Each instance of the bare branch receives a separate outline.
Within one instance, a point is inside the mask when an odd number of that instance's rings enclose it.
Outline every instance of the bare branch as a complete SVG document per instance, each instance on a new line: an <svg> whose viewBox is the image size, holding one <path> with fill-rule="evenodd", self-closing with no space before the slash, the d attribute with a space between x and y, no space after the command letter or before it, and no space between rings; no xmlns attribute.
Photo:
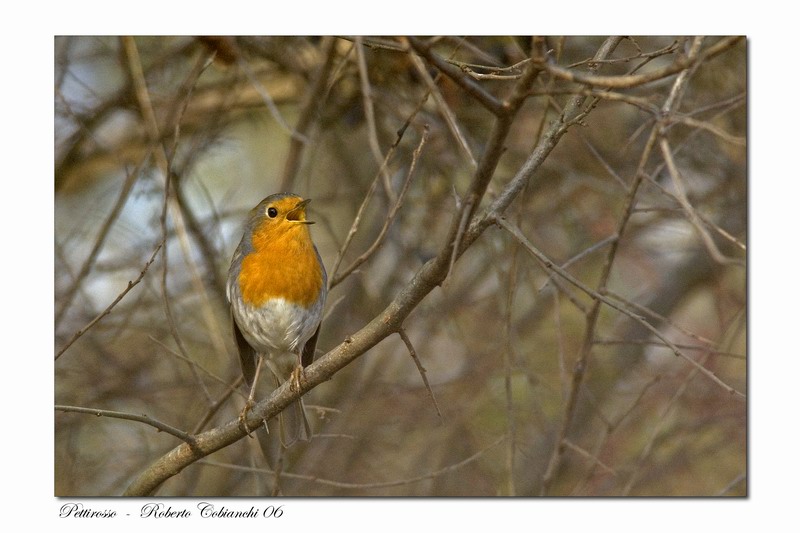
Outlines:
<svg viewBox="0 0 800 533"><path fill-rule="evenodd" d="M429 91L433 96L438 108L457 144L462 151L467 157L471 166L476 167L477 163L468 142L461 128L459 127L454 114L443 97L434 80L430 75L419 57L415 54L410 54L410 58L418 74L424 81Z"/></svg>
<svg viewBox="0 0 800 533"><path fill-rule="evenodd" d="M109 314L112 310L124 297L127 293L141 281L149 269L150 265L154 262L157 255L164 243L162 240L156 247L150 258L145 264L139 275L135 280L129 281L126 287L106 308L84 327L78 330L68 342L58 352L54 358L57 359L79 338L103 318Z"/></svg>
<svg viewBox="0 0 800 533"><path fill-rule="evenodd" d="M280 190L289 191L294 189L293 184L300 166L303 151L306 146L309 132L324 99L323 95L326 89L336 55L336 39L328 36L323 47L324 61L316 73L314 79L301 107L300 115L294 129L297 135L292 135L288 154L285 161Z"/></svg>
<svg viewBox="0 0 800 533"><path fill-rule="evenodd" d="M417 147L414 151L410 165L400 193L395 202L392 208L388 214L378 235L370 247L339 274L333 277L329 285L332 287L338 284L358 268L372 256L379 248L383 242L391 225L403 204L407 192L416 169L417 164L424 146L427 141L429 131L426 125L423 131L420 141ZM361 210L357 219L360 219Z"/></svg>
<svg viewBox="0 0 800 533"><path fill-rule="evenodd" d="M641 474L642 465L651 452L656 440L669 419L667 416L674 408L685 392L688 386L693 380L702 367L702 365L707 357L705 357L700 361L700 365L691 371L674 393L665 407L652 430L650 437L637 459L634 471L630 475L626 484L622 491L622 495L628 495Z"/></svg>
<svg viewBox="0 0 800 533"><path fill-rule="evenodd" d="M94 264L107 238L111 228L118 218L129 197L130 193L139 177L140 172L149 156L150 152L140 161L139 165L134 171L129 173L125 181L115 204L101 227L92 249L78 272L71 286L61 298L61 304L56 312L55 323L59 323L70 306L75 295Z"/></svg>
<svg viewBox="0 0 800 533"><path fill-rule="evenodd" d="M615 89L632 88L666 78L672 75L690 68L718 55L727 50L744 38L740 36L724 38L694 57L681 56L668 66L645 74L618 76L599 76L574 72L547 62L541 66L551 74L561 79L594 87L614 88Z"/></svg>
<svg viewBox="0 0 800 533"><path fill-rule="evenodd" d="M282 476L288 479L298 479L329 486L348 489L375 489L401 486L437 478L455 471L469 464L482 457L490 450L502 442L502 436L488 446L459 462L420 476L398 480L384 482L362 483L350 483L324 479L314 476L282 472ZM203 459L200 464L241 471L271 474L276 472L267 469L244 467L239 465L219 463Z"/></svg>
<svg viewBox="0 0 800 533"><path fill-rule="evenodd" d="M390 201L395 202L395 195L391 185L390 178L385 166L380 163L386 159L383 155L377 135L377 126L376 126L372 92L361 37L356 37L355 42L355 47L356 55L360 76L363 105L365 112L369 134L368 136L370 149L376 162L379 164L379 172L381 176L385 191Z"/></svg>
<svg viewBox="0 0 800 533"><path fill-rule="evenodd" d="M398 331L399 336L400 336L407 348L409 353L417 368L430 397L438 416L440 420L443 418L439 407L429 383L427 377L427 371L422 365L410 340L410 339L405 331L401 326Z"/></svg>
<svg viewBox="0 0 800 533"><path fill-rule="evenodd" d="M499 115L504 112L503 105L498 99L486 91L477 83L461 70L432 52L427 44L420 39L415 37L408 37L408 41L417 53L418 53L464 89L467 93L471 95L495 115Z"/></svg>
<svg viewBox="0 0 800 533"><path fill-rule="evenodd" d="M617 474L615 470L609 466L605 464L598 458L584 449L573 443L569 439L565 439L564 443L566 447L576 452L583 457L591 461L593 466L599 466L603 470L612 475L616 476Z"/></svg>
<svg viewBox="0 0 800 533"><path fill-rule="evenodd" d="M145 415L137 415L123 412L64 405L55 405L55 411L83 413L94 415L98 417L105 417L136 421L152 426L158 430L174 436L186 442L191 448L195 443L193 436L185 432Z"/></svg>
<svg viewBox="0 0 800 533"><path fill-rule="evenodd" d="M681 175L674 161L669 144L666 138L661 138L659 143L663 157L672 178L676 193L676 197L680 203L690 221L700 235L703 242L710 255L718 262L722 264L735 264L744 267L745 265L744 261L724 256L706 230L703 223L688 199Z"/></svg>
<svg viewBox="0 0 800 533"><path fill-rule="evenodd" d="M500 217L496 223L512 234L529 252L541 262L544 267L555 272L591 297L598 303L603 303L638 322L668 346L676 356L680 356L729 393L745 398L745 395L724 382L711 371L702 366L692 358L687 355L668 339L656 328L649 323L645 318L625 309L622 305L590 288L570 274L556 265L530 243L518 229Z"/></svg>

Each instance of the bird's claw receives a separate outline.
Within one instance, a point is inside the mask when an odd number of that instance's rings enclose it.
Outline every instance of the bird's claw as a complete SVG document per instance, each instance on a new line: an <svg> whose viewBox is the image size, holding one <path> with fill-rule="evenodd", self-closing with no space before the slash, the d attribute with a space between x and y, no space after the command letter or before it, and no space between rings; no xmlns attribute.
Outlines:
<svg viewBox="0 0 800 533"><path fill-rule="evenodd" d="M252 438L252 435L246 421L248 413L253 406L254 405L253 401L248 399L244 407L239 416L239 422L240 426L248 436Z"/></svg>
<svg viewBox="0 0 800 533"><path fill-rule="evenodd" d="M301 389L301 384L305 379L303 366L299 365L295 367L290 376L290 390L297 391Z"/></svg>

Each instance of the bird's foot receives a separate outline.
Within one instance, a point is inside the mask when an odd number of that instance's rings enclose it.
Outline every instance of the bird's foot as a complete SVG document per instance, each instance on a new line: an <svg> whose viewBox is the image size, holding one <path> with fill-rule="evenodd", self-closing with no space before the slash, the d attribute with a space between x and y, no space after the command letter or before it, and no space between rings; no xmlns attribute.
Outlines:
<svg viewBox="0 0 800 533"><path fill-rule="evenodd" d="M305 381L304 368L300 365L295 367L290 376L290 390L294 391L298 391L301 387L301 383Z"/></svg>
<svg viewBox="0 0 800 533"><path fill-rule="evenodd" d="M248 436L252 437L251 432L248 426L246 421L248 413L254 404L253 400L248 399L244 407L239 416L239 422L240 426Z"/></svg>

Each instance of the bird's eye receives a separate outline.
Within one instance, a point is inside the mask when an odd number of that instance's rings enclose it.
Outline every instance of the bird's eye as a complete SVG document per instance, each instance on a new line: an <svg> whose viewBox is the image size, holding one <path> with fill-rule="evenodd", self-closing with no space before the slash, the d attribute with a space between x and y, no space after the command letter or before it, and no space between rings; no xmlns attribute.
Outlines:
<svg viewBox="0 0 800 533"><path fill-rule="evenodd" d="M273 207L269 207L267 210L267 214L270 218L274 218L278 215L278 211L277 209Z"/></svg>

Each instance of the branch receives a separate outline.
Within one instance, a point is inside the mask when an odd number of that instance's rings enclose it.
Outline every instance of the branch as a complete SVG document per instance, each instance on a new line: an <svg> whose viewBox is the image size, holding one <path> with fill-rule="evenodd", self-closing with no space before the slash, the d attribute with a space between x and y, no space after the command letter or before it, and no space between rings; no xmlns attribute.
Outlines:
<svg viewBox="0 0 800 533"><path fill-rule="evenodd" d="M668 140L663 136L659 143L663 157L671 177L675 190L675 197L683 208L689 221L695 228L699 234L703 243L711 257L717 262L721 264L734 264L739 266L746 267L746 263L740 259L730 258L724 255L719 249L711 236L706 229L699 215L689 201L680 171L675 163Z"/></svg>
<svg viewBox="0 0 800 533"><path fill-rule="evenodd" d="M129 197L134 185L140 176L140 172L149 158L152 150L148 150L144 155L135 169L128 174L116 202L106 220L101 227L91 251L84 262L70 287L61 298L61 303L55 315L55 324L59 323L68 309L84 278L88 275L98 256L112 227L119 216Z"/></svg>
<svg viewBox="0 0 800 533"><path fill-rule="evenodd" d="M660 331L649 323L645 318L630 311L621 304L602 294L592 289L557 265L532 245L518 229L502 218L498 218L497 223L511 234L524 246L526 250L539 260L547 270L551 270L581 290L597 302L601 302L638 322L668 346L675 355L682 357L717 384L725 389L729 393L745 398L744 394L725 383L712 372L698 363L665 337Z"/></svg>
<svg viewBox="0 0 800 533"><path fill-rule="evenodd" d="M483 449L463 460L426 474L410 478L385 482L363 483L350 483L320 478L316 476L282 472L280 476L290 479L298 479L333 487L348 489L374 489L400 486L436 478L459 469L479 458L503 441L504 437L500 437ZM272 475L275 471L267 469L248 467L239 465L218 463L204 460L200 464L247 472L253 472Z"/></svg>
<svg viewBox="0 0 800 533"><path fill-rule="evenodd" d="M111 312L114 307L118 304L127 293L141 281L151 265L155 260L156 256L163 245L164 245L163 239L156 247L150 258L145 264L139 275L135 280L129 281L127 286L115 299L108 307L85 326L77 331L73 336L62 348L56 355L54 359L57 359L79 338L103 318Z"/></svg>
<svg viewBox="0 0 800 533"><path fill-rule="evenodd" d="M427 99L428 93L420 101L415 110L411 113L402 126L398 129L395 141L389 149L377 173L365 195L342 245L341 245L329 274L329 290L344 280L344 276L338 275L338 271L345 254L360 226L362 217L375 191L383 171L402 140L409 126L414 118L421 109Z"/></svg>
<svg viewBox="0 0 800 533"><path fill-rule="evenodd" d="M410 54L410 58L418 74L424 81L428 88L428 92L433 95L434 100L452 135L460 148L469 160L471 167L476 167L477 163L468 142L461 128L459 127L454 114L441 92L420 58L415 54Z"/></svg>
<svg viewBox="0 0 800 533"><path fill-rule="evenodd" d="M181 208L175 196L170 194L172 179L172 170L170 154L164 145L155 111L145 77L138 49L133 37L125 36L121 40L138 107L147 133L152 145L156 147L154 154L156 165L163 179L164 195L164 205L161 217L161 230L166 243L168 212L175 227L175 232L188 268L191 281L201 300L200 313L209 330L212 343L217 353L226 353L224 340L213 312L205 285L202 281L196 261L191 249ZM162 251L162 274L161 283L164 308L171 332L181 353L186 355L187 351L180 337L172 311L167 286L168 260L168 246L163 246ZM209 64L208 58L201 57L183 85L186 91L184 101L191 96L192 88ZM174 131L173 147L177 147L180 131L179 125L182 111L177 113ZM195 374L198 383L208 400L212 401L210 392L206 388L199 376ZM180 109L185 110L185 101L177 104ZM194 373L194 367L190 367Z"/></svg>
<svg viewBox="0 0 800 533"><path fill-rule="evenodd" d="M337 273L331 280L330 287L337 285L371 257L382 244L387 234L390 227L403 203L410 184L415 172L417 163L427 139L429 131L427 125L424 129L420 142L414 151L407 175L399 195L396 200L392 208L387 216L381 229L373 244L341 273ZM371 195L369 193L359 212L358 220L368 199ZM338 262L336 266L338 270Z"/></svg>
<svg viewBox="0 0 800 533"><path fill-rule="evenodd" d="M470 95L495 115L503 114L503 103L490 93L486 91L483 87L460 69L433 53L428 45L418 38L414 37L408 37L409 42L416 52L459 85Z"/></svg>
<svg viewBox="0 0 800 533"><path fill-rule="evenodd" d="M456 244L455 237L461 213L454 218L455 224L439 254L425 263L399 292L388 306L360 330L347 338L304 370L304 377L294 391L288 381L279 387L267 398L256 404L249 412L244 424L250 430L254 430L314 387L330 379L339 371L389 336L400 331L404 321L423 299L447 278L452 257L456 259L463 254L509 205L556 145L572 123L569 115L564 115L550 127L523 165L495 202L477 219L472 220L462 239ZM143 496L151 494L165 481L196 461L243 438L246 433L237 417L221 426L197 435L195 448L180 445L158 459L135 479L124 493L130 496ZM496 118L489 141L474 175L471 188L472 207L461 207L473 211L483 195L503 152L503 147L514 113L522 104L538 71L533 60L516 85L510 101L503 104L504 113ZM604 57L612 51L615 39L611 39L598 51L598 56ZM584 98L579 96L567 108L572 114L583 113L578 107Z"/></svg>
<svg viewBox="0 0 800 533"><path fill-rule="evenodd" d="M529 181L562 137L573 123L576 116L582 113L581 106L585 99L583 95L576 95L567 105L558 120L554 121L545 133L529 157L495 200L482 214L473 221L468 232L468 238L492 225L497 217L501 216ZM595 59L602 59L609 56L617 45L623 39L620 37L613 37L606 40L595 55Z"/></svg>
<svg viewBox="0 0 800 533"><path fill-rule="evenodd" d="M627 496L635 483L639 478L641 474L643 463L650 454L663 428L672 420L667 416L677 404L679 400L687 390L688 386L696 376L698 368L689 373L667 403L655 425L652 430L650 437L647 441L635 462L634 468L628 480L621 493L622 496Z"/></svg>
<svg viewBox="0 0 800 533"><path fill-rule="evenodd" d="M466 235L465 230L486 191L505 148L505 143L515 116L524 102L531 87L541 71L537 65L539 61L532 61L526 65L526 70L516 84L510 98L503 103L494 123L485 149L468 190L463 197L459 211L454 217L442 253L449 255L448 276L456 260L466 246L462 248L462 241L469 240L470 244L484 230L486 226L470 236ZM543 42L537 39L534 44L533 57L538 59L543 53ZM526 177L519 185L508 202L518 195L527 179ZM554 143L545 151L547 155L555 144ZM541 142L534 151L535 154L541 146ZM562 130L566 133L567 124Z"/></svg>
<svg viewBox="0 0 800 533"><path fill-rule="evenodd" d="M662 79L677 73L691 68L727 50L745 37L735 36L722 39L694 57L682 56L666 67L646 74L614 76L600 76L575 72L545 61L542 66L547 72L561 79L590 86L619 89L636 87Z"/></svg>
<svg viewBox="0 0 800 533"><path fill-rule="evenodd" d="M314 80L304 100L297 123L294 130L298 135L292 135L289 148L280 182L282 191L292 190L295 177L299 168L303 150L307 144L308 134L320 108L321 104L325 99L324 94L336 55L336 39L329 36L323 44L325 59L315 76Z"/></svg>
<svg viewBox="0 0 800 533"><path fill-rule="evenodd" d="M398 331L399 334L415 364L418 370L440 420L443 418L439 407L428 380L427 377L427 370L423 367L409 338L404 328L401 327Z"/></svg>
<svg viewBox="0 0 800 533"><path fill-rule="evenodd" d="M100 417L106 417L137 421L153 427L159 430L174 436L186 442L188 446L194 446L194 437L190 434L154 419L146 415L138 415L116 411L61 405L54 405L56 411L90 414Z"/></svg>
<svg viewBox="0 0 800 533"><path fill-rule="evenodd" d="M290 404L318 385L331 379L333 375L390 335L399 331L403 322L424 297L443 281L446 276L449 256L440 255L425 263L410 282L406 285L389 305L368 324L309 366L304 369L304 377L294 391L290 381L285 382L268 397L255 405L249 412L244 424L250 432L275 416ZM196 461L245 437L246 433L237 417L223 425L195 436L195 446L180 445L157 460L136 478L124 493L129 496L143 496L151 494L165 481Z"/></svg>
<svg viewBox="0 0 800 533"><path fill-rule="evenodd" d="M390 177L385 167L381 163L385 158L381 152L380 145L377 135L377 128L375 118L372 90L369 78L361 37L355 37L355 48L365 115L367 125L369 146L376 163L378 163L385 191L390 201L395 202L395 196L391 186Z"/></svg>
<svg viewBox="0 0 800 533"><path fill-rule="evenodd" d="M252 85L258 93L267 109L281 129L285 131L292 139L297 139L304 143L308 140L302 133L293 129L283 117L275 102L266 87L262 84L241 53L236 53L237 64Z"/></svg>

